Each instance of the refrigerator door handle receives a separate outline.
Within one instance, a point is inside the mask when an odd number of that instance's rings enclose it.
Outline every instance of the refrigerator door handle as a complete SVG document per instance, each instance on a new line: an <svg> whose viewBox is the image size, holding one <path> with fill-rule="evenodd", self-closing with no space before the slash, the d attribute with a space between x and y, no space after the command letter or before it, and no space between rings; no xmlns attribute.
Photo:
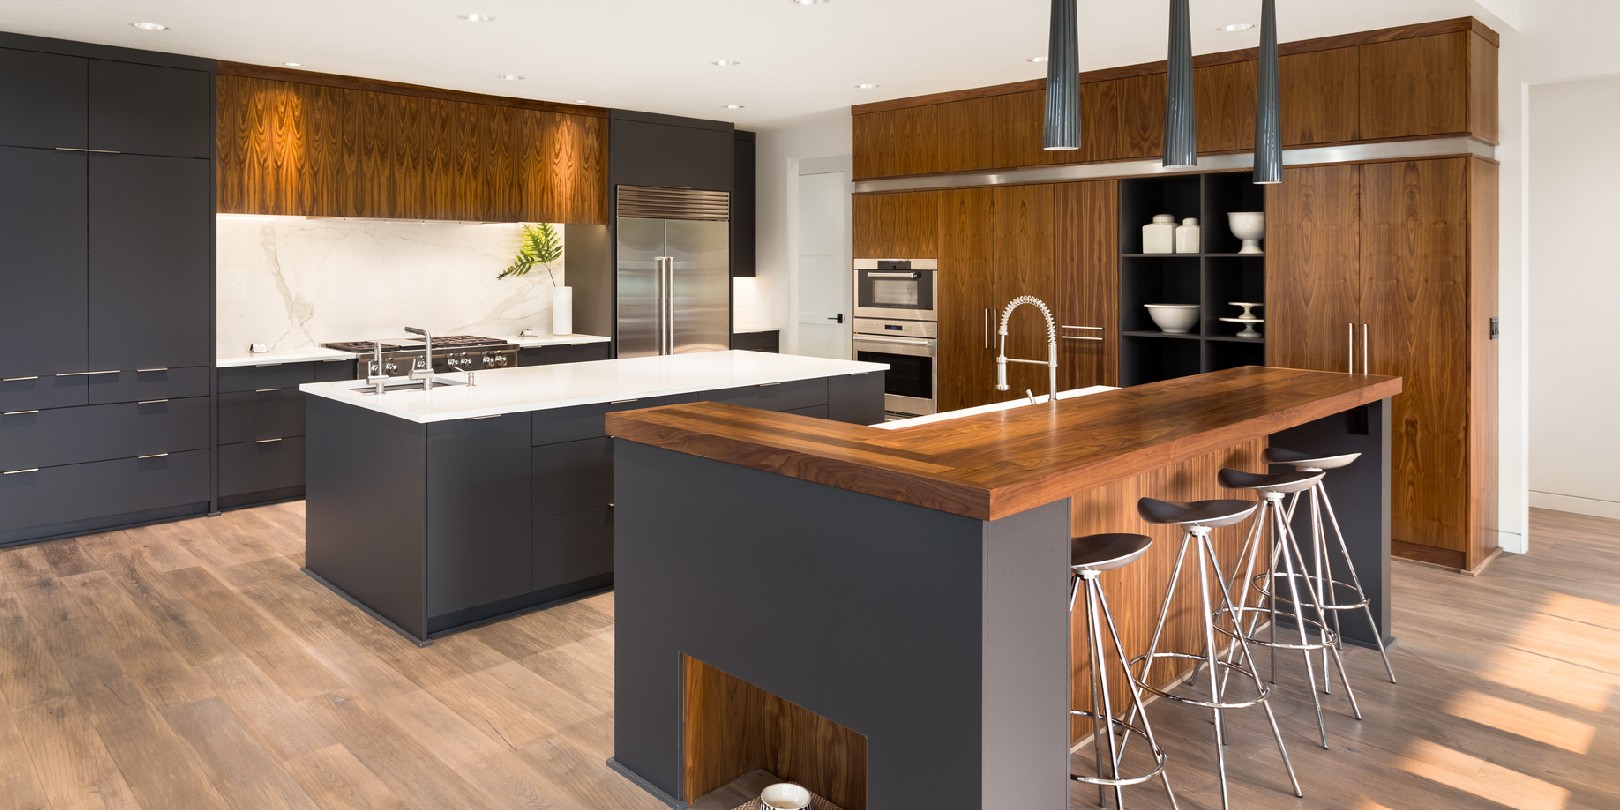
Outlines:
<svg viewBox="0 0 1620 810"><path fill-rule="evenodd" d="M667 269L668 257L661 256L656 258L657 310L657 333L658 355L669 354L667 341L669 317L669 287Z"/></svg>

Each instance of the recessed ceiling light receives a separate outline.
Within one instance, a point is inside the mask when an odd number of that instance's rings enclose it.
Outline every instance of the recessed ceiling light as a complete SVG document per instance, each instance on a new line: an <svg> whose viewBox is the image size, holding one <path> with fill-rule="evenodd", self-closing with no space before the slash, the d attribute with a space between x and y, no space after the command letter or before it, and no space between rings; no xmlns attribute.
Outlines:
<svg viewBox="0 0 1620 810"><path fill-rule="evenodd" d="M863 82L855 85L856 89L866 90L878 88L880 85L876 83L867 82Z"/></svg>
<svg viewBox="0 0 1620 810"><path fill-rule="evenodd" d="M575 99L573 103L578 104L588 104L590 103L589 99L579 98L581 99Z"/></svg>
<svg viewBox="0 0 1620 810"><path fill-rule="evenodd" d="M497 78L508 81L517 81L525 79L524 75L515 74L499 74Z"/></svg>
<svg viewBox="0 0 1620 810"><path fill-rule="evenodd" d="M293 61L289 61L281 63L286 67L295 68L302 67L304 63Z"/></svg>
<svg viewBox="0 0 1620 810"><path fill-rule="evenodd" d="M1044 63L1048 61L1048 57L1043 55L1044 56L1037 56L1028 58L1026 61L1033 63Z"/></svg>
<svg viewBox="0 0 1620 810"><path fill-rule="evenodd" d="M793 3L804 6L809 6L825 4L831 0L792 0Z"/></svg>
<svg viewBox="0 0 1620 810"><path fill-rule="evenodd" d="M1251 23L1235 23L1222 26L1216 30L1223 32L1231 32L1244 31L1252 29L1256 26Z"/></svg>
<svg viewBox="0 0 1620 810"><path fill-rule="evenodd" d="M457 14L457 18L465 22L476 23L491 22L497 18L492 15L476 13Z"/></svg>
<svg viewBox="0 0 1620 810"><path fill-rule="evenodd" d="M740 60L722 58L711 62L712 65L722 67L727 67L736 66L741 64Z"/></svg>
<svg viewBox="0 0 1620 810"><path fill-rule="evenodd" d="M161 31L168 30L168 26L160 23L152 22L130 22L131 27L144 31Z"/></svg>
<svg viewBox="0 0 1620 810"><path fill-rule="evenodd" d="M744 109L746 105L736 104L727 104L722 106L723 109L732 110L737 110Z"/></svg>

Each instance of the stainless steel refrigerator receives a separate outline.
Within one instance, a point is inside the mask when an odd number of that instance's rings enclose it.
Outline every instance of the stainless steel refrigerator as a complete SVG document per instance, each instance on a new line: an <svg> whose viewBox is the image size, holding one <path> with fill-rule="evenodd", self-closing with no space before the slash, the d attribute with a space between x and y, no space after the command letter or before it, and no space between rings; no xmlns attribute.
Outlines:
<svg viewBox="0 0 1620 810"><path fill-rule="evenodd" d="M617 237L616 296L618 356L622 358L721 350L729 349L731 288L729 260L729 193L687 189L620 186L617 191Z"/></svg>

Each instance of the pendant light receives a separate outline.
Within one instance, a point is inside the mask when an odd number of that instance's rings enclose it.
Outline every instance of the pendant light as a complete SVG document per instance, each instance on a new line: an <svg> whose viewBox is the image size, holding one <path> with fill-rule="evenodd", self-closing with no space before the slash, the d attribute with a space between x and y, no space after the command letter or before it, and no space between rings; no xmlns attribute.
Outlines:
<svg viewBox="0 0 1620 810"><path fill-rule="evenodd" d="M1280 125L1278 53L1275 19L1275 0L1263 0L1259 53L1257 91L1256 138L1254 158L1254 182L1258 184L1282 183L1283 165Z"/></svg>
<svg viewBox="0 0 1620 810"><path fill-rule="evenodd" d="M1050 22L1046 108L1042 147L1046 150L1077 150L1080 146L1080 110L1078 69L1077 0L1052 0Z"/></svg>
<svg viewBox="0 0 1620 810"><path fill-rule="evenodd" d="M1190 31L1189 0L1171 0L1168 57L1168 88L1163 146L1163 166L1197 166L1196 122Z"/></svg>

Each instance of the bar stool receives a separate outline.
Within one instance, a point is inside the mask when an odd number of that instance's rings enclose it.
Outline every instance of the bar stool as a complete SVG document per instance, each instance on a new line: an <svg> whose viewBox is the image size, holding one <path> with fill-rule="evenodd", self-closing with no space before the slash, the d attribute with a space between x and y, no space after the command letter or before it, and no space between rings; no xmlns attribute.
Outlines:
<svg viewBox="0 0 1620 810"><path fill-rule="evenodd" d="M1210 534L1213 528L1238 524L1256 511L1256 504L1248 501L1219 500L1178 503L1143 498L1138 501L1138 513L1149 524L1182 526L1185 530L1147 652L1131 661L1132 668L1140 664L1140 672L1131 674L1133 685L1179 703L1212 709L1223 808L1229 806L1225 756L1226 732L1222 714L1224 710L1263 706L1296 797L1303 797L1269 700L1270 689L1263 684L1243 633L1236 634L1232 660L1220 660L1215 641L1217 617L1222 613L1237 616ZM1189 546L1196 541L1204 648L1201 654L1159 651L1159 645ZM1151 686L1150 677L1153 664L1161 659L1191 660L1208 667L1209 700L1205 701ZM1254 685L1255 695L1248 699L1230 699L1225 690L1226 678L1217 683L1216 672L1238 672ZM1212 609L1211 581L1219 588L1220 613Z"/></svg>
<svg viewBox="0 0 1620 810"><path fill-rule="evenodd" d="M1255 519L1237 566L1244 569L1243 577L1232 582L1240 592L1237 606L1232 615L1233 631L1220 631L1251 644L1266 646L1272 651L1271 681L1275 683L1276 649L1300 650L1306 665L1309 687L1318 722L1321 746L1328 749L1324 715L1316 687L1312 651L1321 650L1334 661L1355 719L1363 718L1337 648L1337 635L1329 627L1324 611L1316 609L1316 620L1305 618L1305 606L1317 607L1322 603L1306 571L1304 560L1282 504L1285 497L1306 491L1317 485L1325 475L1322 471L1306 472L1297 471L1272 474L1222 468L1217 479L1225 488L1251 491L1260 495ZM1298 642L1277 639L1279 577L1286 584L1289 594L1285 598L1298 634ZM1261 617L1270 617L1269 638L1260 640L1256 635ZM1247 605L1248 589L1241 586L1249 582L1262 599L1254 608ZM1266 553L1268 562L1264 573L1256 575L1255 568L1262 553ZM1268 547L1261 544L1269 526L1271 541ZM1324 660L1324 678L1329 677ZM1303 599L1300 584L1304 585Z"/></svg>
<svg viewBox="0 0 1620 810"><path fill-rule="evenodd" d="M1137 689L1131 681L1127 661L1119 635L1098 578L1101 572L1121 568L1139 559L1151 546L1152 538L1137 534L1110 533L1071 538L1071 588L1070 611L1072 616L1076 597L1083 586L1086 598L1085 613L1090 665L1092 711L1070 710L1070 715L1092 719L1097 776L1070 774L1071 780L1098 786L1098 806L1106 807L1106 788L1113 787L1117 807L1123 808L1123 787L1141 784L1159 776L1173 809L1179 807L1165 772L1166 755L1156 740ZM1102 632L1104 622L1120 665L1125 674L1133 715L1141 718L1140 728L1113 716L1108 680L1102 669L1105 659ZM1115 737L1115 726L1141 734L1149 746L1155 762L1153 769L1144 775L1120 777L1120 765L1123 754L1123 741ZM1105 740L1109 748L1108 769L1105 777L1102 747Z"/></svg>
<svg viewBox="0 0 1620 810"><path fill-rule="evenodd" d="M1322 599L1319 608L1332 616L1334 633L1339 634L1339 649L1343 647L1343 638L1339 631L1338 612L1360 609L1364 610L1391 684L1398 682L1367 596L1351 559L1349 550L1326 490L1325 477L1309 489L1316 571L1313 584ZM1361 454L1317 455L1281 448L1270 448L1265 451L1265 460L1273 464L1288 465L1301 472L1326 472L1348 466L1358 460ZM1327 542L1327 526L1331 526L1349 582L1339 581L1336 576ZM1296 492L1289 501L1284 517L1291 523L1301 495ZM1340 593L1353 594L1348 600L1339 602ZM1330 689L1329 681L1324 677L1324 689ZM1325 511L1328 523L1324 526L1323 515Z"/></svg>

